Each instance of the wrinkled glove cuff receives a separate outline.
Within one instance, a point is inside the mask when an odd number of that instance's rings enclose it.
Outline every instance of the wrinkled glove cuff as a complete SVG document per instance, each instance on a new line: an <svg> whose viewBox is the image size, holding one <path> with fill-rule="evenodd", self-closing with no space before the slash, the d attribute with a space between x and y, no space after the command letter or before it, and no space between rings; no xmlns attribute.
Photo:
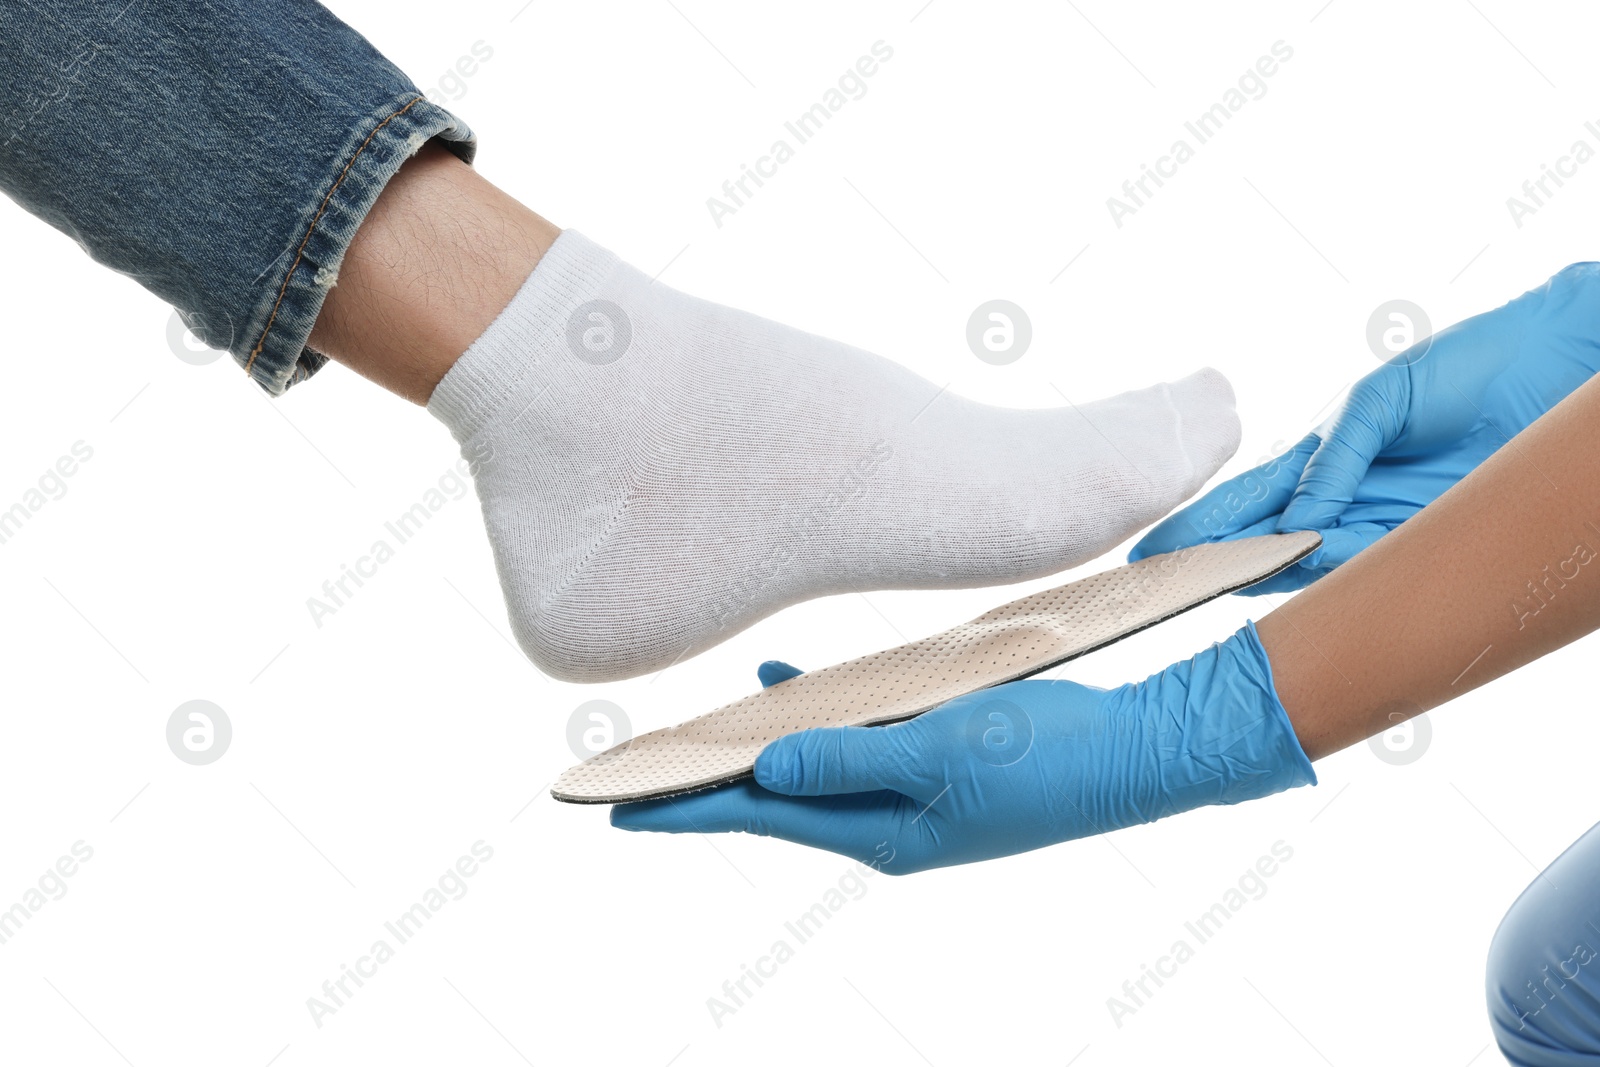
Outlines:
<svg viewBox="0 0 1600 1067"><path fill-rule="evenodd" d="M1163 724L1162 786L1172 812L1182 811L1209 804L1236 804L1316 782L1316 775L1297 738L1274 686L1270 663L1252 622L1236 634L1148 681L1161 689L1156 704L1175 711Z"/></svg>

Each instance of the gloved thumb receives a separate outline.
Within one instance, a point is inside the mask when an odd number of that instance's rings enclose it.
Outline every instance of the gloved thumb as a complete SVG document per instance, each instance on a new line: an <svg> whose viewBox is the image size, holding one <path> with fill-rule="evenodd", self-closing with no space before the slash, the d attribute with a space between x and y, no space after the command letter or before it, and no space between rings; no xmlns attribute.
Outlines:
<svg viewBox="0 0 1600 1067"><path fill-rule="evenodd" d="M1405 424L1410 398L1410 377L1403 366L1392 365L1356 383L1344 404L1332 419L1308 462L1276 528L1281 532L1330 529L1352 501L1372 462L1397 439ZM1301 566L1315 566L1317 561L1315 554Z"/></svg>
<svg viewBox="0 0 1600 1067"><path fill-rule="evenodd" d="M756 783L768 790L792 796L815 796L885 790L915 793L919 780L910 724L882 727L836 727L812 729L781 737L767 746L757 758L754 770Z"/></svg>
<svg viewBox="0 0 1600 1067"><path fill-rule="evenodd" d="M805 673L800 669L782 660L768 660L758 666L758 677L762 688L768 688Z"/></svg>

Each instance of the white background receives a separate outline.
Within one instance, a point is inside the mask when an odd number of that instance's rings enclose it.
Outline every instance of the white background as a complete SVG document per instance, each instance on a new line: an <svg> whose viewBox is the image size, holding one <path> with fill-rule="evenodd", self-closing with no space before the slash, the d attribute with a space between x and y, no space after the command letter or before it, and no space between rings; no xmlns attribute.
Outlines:
<svg viewBox="0 0 1600 1067"><path fill-rule="evenodd" d="M1320 763L1321 786L996 862L895 880L879 876L720 1028L705 1004L850 869L846 859L760 838L627 835L609 829L604 809L556 805L545 787L571 761L566 721L582 701L612 699L642 732L743 696L763 658L818 667L938 630L1037 587L840 597L798 606L659 676L588 688L546 680L513 648L475 502L453 501L320 630L305 603L439 479L456 457L442 425L337 367L269 403L229 359L196 368L168 349L168 308L9 204L0 213L7 348L0 507L8 507L80 439L94 456L0 553L5 674L0 909L16 901L79 839L94 855L0 952L0 1060L89 1065L601 1062L644 1066L764 1062L1466 1064L1498 1063L1482 1007L1485 946L1520 889L1596 817L1586 756L1598 739L1584 648L1574 647L1431 714L1432 746L1409 767L1385 764L1364 744ZM480 39L494 50L454 105L483 137L480 170L558 224L576 227L674 286L879 351L972 398L1021 406L1092 398L1215 365L1234 381L1246 433L1231 475L1316 423L1345 384L1376 366L1363 335L1369 312L1392 297L1417 301L1439 326L1499 304L1598 249L1600 162L1592 163L1518 229L1505 201L1600 119L1593 11L1495 0L1230 4L756 4L685 0L609 4L464 0L444 6L342 0L333 6L428 89ZM895 57L745 208L716 228L704 203L881 38ZM495 850L468 887L319 1029L306 1004L479 839ZM1294 56L1147 206L1117 229L1104 204L1281 39ZM1294 855L1229 925L1119 1029L1105 1004L1280 839ZM1104 686L1143 677L1271 609L1235 596L1073 664L1060 673ZM965 347L967 314L995 296L1027 308L1036 338L1020 362L990 367ZM225 708L235 737L219 763L193 768L167 750L164 726L176 705L198 697Z"/></svg>

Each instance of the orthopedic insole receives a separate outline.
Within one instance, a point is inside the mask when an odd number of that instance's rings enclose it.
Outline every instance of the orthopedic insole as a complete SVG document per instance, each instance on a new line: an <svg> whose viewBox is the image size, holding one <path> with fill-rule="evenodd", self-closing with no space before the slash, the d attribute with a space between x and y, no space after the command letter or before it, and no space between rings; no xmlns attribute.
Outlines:
<svg viewBox="0 0 1600 1067"><path fill-rule="evenodd" d="M750 775L760 750L778 737L814 727L880 725L909 719L955 698L1039 672L1095 650L1215 598L1268 578L1314 551L1322 541L1316 532L1298 532L1203 544L1148 558L1013 601L960 626L904 645L794 677L674 727L653 731L622 743L563 772L550 791L557 800L574 803L618 803L670 796L708 788Z"/></svg>

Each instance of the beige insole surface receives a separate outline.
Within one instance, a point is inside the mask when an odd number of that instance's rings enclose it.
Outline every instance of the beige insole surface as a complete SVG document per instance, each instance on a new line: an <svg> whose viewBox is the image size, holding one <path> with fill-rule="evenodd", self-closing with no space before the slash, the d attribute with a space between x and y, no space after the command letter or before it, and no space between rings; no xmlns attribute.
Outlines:
<svg viewBox="0 0 1600 1067"><path fill-rule="evenodd" d="M1315 532L1298 532L1201 545L1140 560L1005 604L969 622L930 637L795 677L673 727L653 731L622 743L564 772L550 790L555 799L573 803L618 803L686 793L748 776L761 749L780 736L816 727L884 724L908 719L960 696L1036 673L1106 645L1212 599L1264 580L1312 552L1322 541Z"/></svg>

